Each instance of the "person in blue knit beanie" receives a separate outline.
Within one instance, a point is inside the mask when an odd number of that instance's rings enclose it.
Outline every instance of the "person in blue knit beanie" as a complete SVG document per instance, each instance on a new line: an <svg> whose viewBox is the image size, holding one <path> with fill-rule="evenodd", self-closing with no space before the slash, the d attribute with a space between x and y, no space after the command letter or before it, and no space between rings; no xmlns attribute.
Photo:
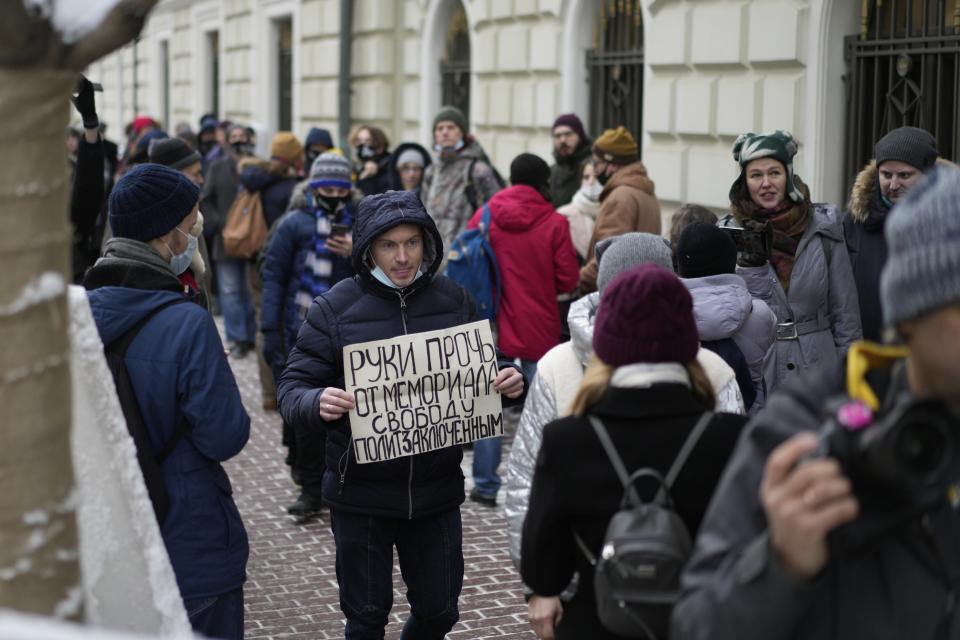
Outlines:
<svg viewBox="0 0 960 640"><path fill-rule="evenodd" d="M86 274L84 284L97 329L107 352L121 357L130 386L118 385L118 396L131 433L146 436L135 441L153 507L192 628L207 638L243 638L243 592L249 548L245 528L231 495L230 481L221 463L237 455L248 441L250 422L212 317L186 290L178 277L189 267L198 242L190 232L198 217L199 188L178 171L158 164L140 164L120 178L109 199L109 219L114 235L105 245L105 253Z"/></svg>

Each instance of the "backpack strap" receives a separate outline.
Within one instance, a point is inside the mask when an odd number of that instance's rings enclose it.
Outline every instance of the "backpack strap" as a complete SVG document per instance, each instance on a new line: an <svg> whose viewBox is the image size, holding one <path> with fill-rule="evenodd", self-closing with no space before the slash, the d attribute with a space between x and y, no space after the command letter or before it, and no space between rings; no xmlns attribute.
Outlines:
<svg viewBox="0 0 960 640"><path fill-rule="evenodd" d="M119 337L104 347L105 353L114 354L123 361L129 348L133 341L149 321L161 311L166 308L174 305L190 302L185 298L178 298L169 301L155 308L136 323ZM182 413L180 419L169 439L159 453L155 457L158 466L166 459L176 446L182 436L189 432L192 426ZM150 442L148 438L141 442ZM141 437L146 434L140 434Z"/></svg>
<svg viewBox="0 0 960 640"><path fill-rule="evenodd" d="M484 204L481 215L480 228L485 240L490 254L490 262L493 271L494 285L493 317L496 318L498 313L502 295L501 273L493 249L489 236L492 218L492 213L488 204Z"/></svg>
<svg viewBox="0 0 960 640"><path fill-rule="evenodd" d="M479 199L473 175L475 167L479 159L477 158L473 158L468 166L467 177L467 182L464 190L467 200L474 212L479 206Z"/></svg>
<svg viewBox="0 0 960 640"><path fill-rule="evenodd" d="M698 421L684 442L665 478L665 486L667 490L671 489L682 470L690 455L695 448L699 440L714 416L713 412L708 411L701 415ZM663 486L660 491L664 492Z"/></svg>

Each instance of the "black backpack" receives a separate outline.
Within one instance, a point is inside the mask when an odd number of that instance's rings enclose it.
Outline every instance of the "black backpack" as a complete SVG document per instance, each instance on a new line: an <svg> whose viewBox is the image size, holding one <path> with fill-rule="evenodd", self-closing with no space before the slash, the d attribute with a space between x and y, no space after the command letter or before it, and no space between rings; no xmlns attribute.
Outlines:
<svg viewBox="0 0 960 640"><path fill-rule="evenodd" d="M170 507L170 503L160 468L163 461L173 450L180 440L192 427L186 417L182 416L169 440L158 455L154 456L149 436L124 359L129 346L146 324L161 310L172 305L190 302L184 298L170 301L154 309L114 341L104 347L107 364L113 376L119 401L123 412L127 427L136 447L137 458L158 523L162 526Z"/></svg>
<svg viewBox="0 0 960 640"><path fill-rule="evenodd" d="M574 531L576 542L594 569L594 585L598 617L607 631L624 637L656 640L668 637L671 611L678 597L681 573L692 551L692 541L686 525L674 510L670 490L690 454L713 417L708 411L699 420L685 441L665 479L654 468L644 467L629 475L601 420L591 415L589 419L624 487L624 492L620 507L608 523L599 557L594 556L578 534ZM635 482L643 477L655 480L659 488L653 501L644 501L636 491Z"/></svg>

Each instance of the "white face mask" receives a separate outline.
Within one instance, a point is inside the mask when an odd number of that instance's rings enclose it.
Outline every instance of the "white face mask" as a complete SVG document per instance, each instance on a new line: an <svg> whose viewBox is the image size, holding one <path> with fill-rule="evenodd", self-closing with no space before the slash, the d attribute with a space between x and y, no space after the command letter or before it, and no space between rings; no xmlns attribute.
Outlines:
<svg viewBox="0 0 960 640"><path fill-rule="evenodd" d="M596 181L591 184L582 183L580 190L587 199L594 202L598 201L603 189L603 185L598 182L600 181Z"/></svg>
<svg viewBox="0 0 960 640"><path fill-rule="evenodd" d="M395 289L399 289L402 288L395 284L383 270L379 266L375 265L370 274L377 280L388 287ZM421 277L423 274L419 268L411 284Z"/></svg>
<svg viewBox="0 0 960 640"><path fill-rule="evenodd" d="M197 238L191 234L188 234L179 229L179 227L175 227L177 231L184 235L187 239L187 247L181 254L175 254L170 246L165 244L172 254L169 262L172 270L178 276L185 272L190 265L197 250L198 244Z"/></svg>

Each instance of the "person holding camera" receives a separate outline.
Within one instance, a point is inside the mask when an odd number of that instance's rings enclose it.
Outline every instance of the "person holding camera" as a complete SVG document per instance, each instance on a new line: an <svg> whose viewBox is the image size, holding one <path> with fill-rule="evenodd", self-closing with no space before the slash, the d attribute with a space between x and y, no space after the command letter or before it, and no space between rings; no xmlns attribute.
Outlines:
<svg viewBox="0 0 960 640"><path fill-rule="evenodd" d="M741 227L737 273L744 278L752 297L764 301L777 315L776 343L764 365L764 377L769 392L775 391L785 382L800 373L829 372L836 368L849 345L862 336L856 288L844 240L838 209L835 205L811 202L808 188L794 173L793 160L799 146L790 132L779 130L769 134L745 133L738 137L733 146L733 155L742 170L729 192L731 215L719 223L724 227Z"/></svg>
<svg viewBox="0 0 960 640"><path fill-rule="evenodd" d="M960 172L938 167L890 212L885 231L890 253L880 281L885 326L896 329L906 346L901 348L859 343L850 350L847 375L813 376L775 396L742 437L704 520L694 554L683 577L683 591L674 612L671 638L676 640L753 638L786 639L870 638L874 640L960 638L960 613L956 597L960 582L960 523L954 486L958 479L960 380Z"/></svg>
<svg viewBox="0 0 960 640"><path fill-rule="evenodd" d="M301 324L314 299L340 281L353 275L350 259L354 211L350 198L353 187L351 166L348 160L336 154L324 152L314 161L307 183L299 185L291 199L291 210L278 220L268 242L261 271L263 280L261 327L263 356L278 380L289 352L295 343ZM288 447L288 460L302 488L300 496L287 510L291 515L306 517L319 511L322 505L321 484L325 466L325 432L317 429L307 429L297 432L284 423L284 442Z"/></svg>

